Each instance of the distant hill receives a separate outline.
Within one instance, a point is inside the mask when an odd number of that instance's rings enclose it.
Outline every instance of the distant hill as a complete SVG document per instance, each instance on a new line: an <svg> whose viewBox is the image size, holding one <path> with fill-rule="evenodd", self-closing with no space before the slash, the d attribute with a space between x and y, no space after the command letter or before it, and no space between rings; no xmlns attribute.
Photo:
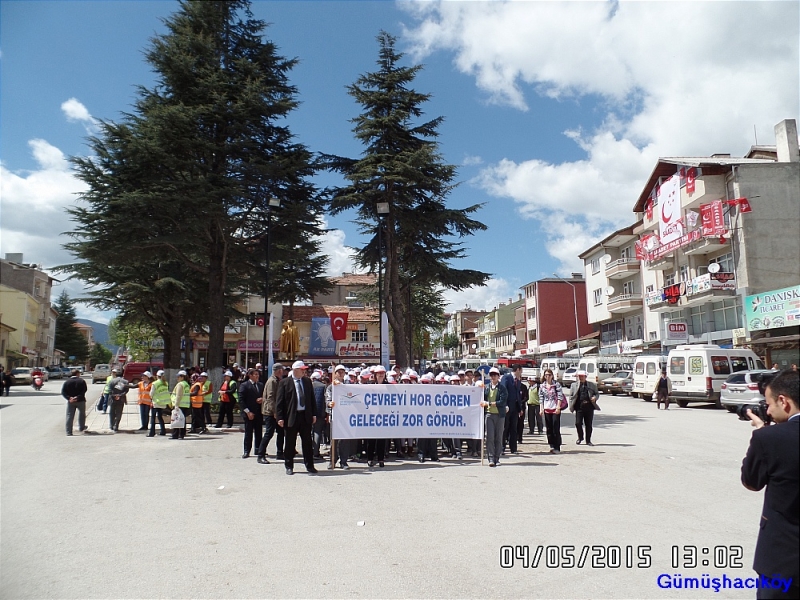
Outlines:
<svg viewBox="0 0 800 600"><path fill-rule="evenodd" d="M93 335L96 343L100 343L112 352L116 352L117 348L117 345L111 343L108 334L108 326L105 324L92 321L91 320L78 318L76 321L82 324L91 326L93 329Z"/></svg>

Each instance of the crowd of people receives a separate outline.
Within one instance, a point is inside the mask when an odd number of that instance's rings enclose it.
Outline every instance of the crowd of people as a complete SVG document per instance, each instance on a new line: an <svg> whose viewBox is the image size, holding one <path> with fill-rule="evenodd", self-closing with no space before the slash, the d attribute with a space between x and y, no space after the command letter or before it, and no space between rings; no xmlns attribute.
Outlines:
<svg viewBox="0 0 800 600"><path fill-rule="evenodd" d="M141 424L138 430L150 437L168 435L165 414L170 414L171 439L184 440L188 434L206 435L211 429L233 428L236 409L242 415L244 435L242 459L255 454L259 463L268 464L267 448L274 437L276 444L275 459L284 462L287 473L293 472L296 438L300 437L304 463L309 472L316 472L314 465L328 451L336 453L328 468L336 464L346 471L351 460L366 461L369 467L384 467L387 458L438 461L441 455L462 461L466 453L473 458L481 455L481 440L405 438L393 439L338 440L332 445L330 437L334 386L357 384L431 384L481 387L486 418L485 445L489 466L496 467L505 454L517 454L525 432L526 416L528 436L545 435L552 454L561 453L561 412L568 409L575 414L578 444L592 445L592 425L598 394L596 384L586 381L586 373L579 371L577 380L566 393L550 369L544 371L541 380L537 377L522 378L522 367L515 367L502 374L497 367L490 368L488 380L484 381L482 373L467 369L450 374L444 371L420 373L395 366L388 370L381 365L348 368L343 365L324 367L296 361L289 367L276 363L268 375L260 363L244 371L235 363L225 370L223 383L218 391L218 412L215 425L211 409L214 392L208 373L198 367L178 370L176 383L171 389L163 369L153 373L145 371L137 384L129 383L115 367L106 381L95 409L109 416L109 429L118 432L129 393L136 392ZM78 413L79 431L85 431L85 383L77 370L63 386L62 394L68 401L66 430L72 436L74 415Z"/></svg>

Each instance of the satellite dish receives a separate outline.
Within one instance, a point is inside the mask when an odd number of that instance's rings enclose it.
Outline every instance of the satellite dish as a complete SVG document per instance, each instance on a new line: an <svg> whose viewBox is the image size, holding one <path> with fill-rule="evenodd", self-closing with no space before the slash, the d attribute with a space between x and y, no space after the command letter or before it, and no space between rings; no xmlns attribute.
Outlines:
<svg viewBox="0 0 800 600"><path fill-rule="evenodd" d="M601 258L601 259L603 263L607 265L608 264L612 261L612 257L610 255L606 254Z"/></svg>
<svg viewBox="0 0 800 600"><path fill-rule="evenodd" d="M717 263L710 263L708 266L708 272L712 273L712 274L716 273L720 271L720 265Z"/></svg>
<svg viewBox="0 0 800 600"><path fill-rule="evenodd" d="M609 286L604 289L604 292L606 296L610 296L614 294L615 292L615 290L613 286Z"/></svg>

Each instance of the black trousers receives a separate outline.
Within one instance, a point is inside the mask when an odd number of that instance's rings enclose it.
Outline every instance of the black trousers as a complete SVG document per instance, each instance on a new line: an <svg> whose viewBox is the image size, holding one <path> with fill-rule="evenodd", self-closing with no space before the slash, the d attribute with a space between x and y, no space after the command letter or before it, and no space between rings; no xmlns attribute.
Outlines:
<svg viewBox="0 0 800 600"><path fill-rule="evenodd" d="M575 425L577 430L578 440L581 441L584 439L584 424L586 429L585 436L586 442L591 442L591 439L593 428L592 428L594 409L591 404L587 407L583 407L575 411Z"/></svg>
<svg viewBox="0 0 800 600"><path fill-rule="evenodd" d="M517 436L518 412L516 409L507 411L505 418L505 424L503 437L504 441L504 450L507 444L512 453L517 453Z"/></svg>
<svg viewBox="0 0 800 600"><path fill-rule="evenodd" d="M210 426L213 421L211 410L211 402L204 402L203 404L204 426Z"/></svg>
<svg viewBox="0 0 800 600"><path fill-rule="evenodd" d="M369 461L375 460L376 452L378 461L383 462L385 458L386 440L382 439L369 439L367 442L367 457Z"/></svg>
<svg viewBox="0 0 800 600"><path fill-rule="evenodd" d="M191 432L196 433L201 431L205 429L204 411L202 407L198 408L192 407L192 423Z"/></svg>
<svg viewBox="0 0 800 600"><path fill-rule="evenodd" d="M517 435L518 443L522 443L523 439L523 433L525 425L524 413L522 417L518 416L517 423L517 429L516 431Z"/></svg>
<svg viewBox="0 0 800 600"><path fill-rule="evenodd" d="M550 447L559 451L562 444L562 438L560 430L560 423L561 415L553 413L545 413L545 420L547 432L547 440Z"/></svg>
<svg viewBox="0 0 800 600"><path fill-rule="evenodd" d="M418 438L417 443L418 455L424 457L428 457L432 460L438 460L438 455L436 439L432 438Z"/></svg>
<svg viewBox="0 0 800 600"><path fill-rule="evenodd" d="M540 411L540 405L528 405L528 423L529 433L532 434L534 433L534 425L536 425L538 429L538 433L541 434L543 429L543 420Z"/></svg>
<svg viewBox="0 0 800 600"><path fill-rule="evenodd" d="M186 432L186 426L180 428L172 428L172 439L184 439ZM189 413L191 408L185 407L179 407L184 416L185 420L188 420Z"/></svg>
<svg viewBox="0 0 800 600"><path fill-rule="evenodd" d="M149 431L150 436L155 436L156 420L158 419L160 427L160 431L161 435L165 435L165 424L163 414L163 409L154 405L151 408L150 424Z"/></svg>
<svg viewBox="0 0 800 600"><path fill-rule="evenodd" d="M253 412L254 418L250 420L247 413L243 413L244 423L244 444L243 449L244 453L248 454L252 451L253 445L253 439L255 436L255 445L256 449L260 448L262 442L263 426L263 415L259 412Z"/></svg>
<svg viewBox="0 0 800 600"><path fill-rule="evenodd" d="M224 421L227 416L228 429L233 427L233 416L234 402L220 402L219 406L220 406L219 414L216 426L218 427L222 427Z"/></svg>
<svg viewBox="0 0 800 600"><path fill-rule="evenodd" d="M276 444L276 457L280 459L284 457L284 439L285 435L284 428L277 425L276 419L271 415L265 415L263 419L266 429L265 434L258 448L258 455L262 457L266 456L266 450L273 436L277 433Z"/></svg>
<svg viewBox="0 0 800 600"><path fill-rule="evenodd" d="M301 440L301 444L303 461L307 469L314 469L312 432L312 415L307 411L301 411L297 410L294 426L285 425L284 452L284 462L287 469L293 468L297 437L299 436Z"/></svg>

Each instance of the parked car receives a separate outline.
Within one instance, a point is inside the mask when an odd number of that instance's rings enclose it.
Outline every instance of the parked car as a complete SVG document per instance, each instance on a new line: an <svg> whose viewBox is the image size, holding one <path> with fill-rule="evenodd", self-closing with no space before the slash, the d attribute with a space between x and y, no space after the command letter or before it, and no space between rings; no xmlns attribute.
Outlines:
<svg viewBox="0 0 800 600"><path fill-rule="evenodd" d="M757 404L765 398L759 391L758 381L765 374L778 372L773 370L759 369L761 370L751 370L738 372L730 375L721 386L720 399L722 405L730 412L735 412L738 406L745 404Z"/></svg>
<svg viewBox="0 0 800 600"><path fill-rule="evenodd" d="M33 369L29 367L16 367L9 373L12 378L12 384L20 385L27 384L31 384L33 378L32 373Z"/></svg>
<svg viewBox="0 0 800 600"><path fill-rule="evenodd" d="M567 386L576 381L578 368L576 367L570 367L565 370L562 375L561 382L562 386Z"/></svg>
<svg viewBox="0 0 800 600"><path fill-rule="evenodd" d="M616 396L618 394L631 394L633 387L633 372L630 370L618 370L613 376L601 381L598 385L599 391Z"/></svg>
<svg viewBox="0 0 800 600"><path fill-rule="evenodd" d="M111 374L111 368L110 364L96 364L92 373L92 384L99 382L104 383Z"/></svg>
<svg viewBox="0 0 800 600"><path fill-rule="evenodd" d="M62 371L60 367L53 366L49 367L45 367L48 374L49 379L62 379L63 375Z"/></svg>
<svg viewBox="0 0 800 600"><path fill-rule="evenodd" d="M163 362L152 362L148 363L142 362L129 362L125 364L123 371L123 377L131 383L138 383L141 379L143 372L148 371L154 375L159 369L163 369Z"/></svg>
<svg viewBox="0 0 800 600"><path fill-rule="evenodd" d="M62 367L61 369L63 378L67 378L71 377L71 374L72 370L68 367Z"/></svg>

